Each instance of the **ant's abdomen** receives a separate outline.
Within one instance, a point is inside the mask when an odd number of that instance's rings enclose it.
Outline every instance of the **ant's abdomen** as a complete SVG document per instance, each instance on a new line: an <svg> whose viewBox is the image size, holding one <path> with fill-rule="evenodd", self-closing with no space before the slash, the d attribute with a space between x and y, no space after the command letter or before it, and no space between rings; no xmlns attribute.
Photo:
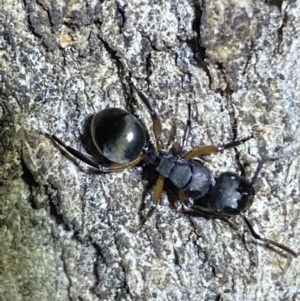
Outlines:
<svg viewBox="0 0 300 301"><path fill-rule="evenodd" d="M200 161L192 160L187 161L185 158L175 156L169 153L160 152L159 157L159 162L156 168L157 172L158 172L166 178L170 180L178 189L182 190L185 194L194 199L204 197L208 192L210 187L214 180L210 172Z"/></svg>

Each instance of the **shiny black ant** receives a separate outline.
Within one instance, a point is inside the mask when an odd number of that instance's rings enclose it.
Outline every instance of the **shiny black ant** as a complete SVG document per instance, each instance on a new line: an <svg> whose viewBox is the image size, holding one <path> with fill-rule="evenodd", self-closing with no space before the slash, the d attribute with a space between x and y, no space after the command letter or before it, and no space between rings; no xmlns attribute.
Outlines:
<svg viewBox="0 0 300 301"><path fill-rule="evenodd" d="M155 206L160 199L164 184L164 179L167 178L180 192L180 199L194 211L217 217L227 217L240 215L248 227L254 238L277 247L297 257L297 253L288 247L269 239L264 238L255 232L244 212L251 207L255 193L253 186L266 159L261 160L250 183L243 177L231 172L222 173L219 177L214 177L201 161L194 159L206 155L219 152L227 149L237 147L247 139L232 142L219 147L213 145L201 146L187 152L185 150L191 127L191 106L188 104L188 117L181 145L175 143L170 151L165 151L164 146L160 138L162 130L160 118L151 105L146 95L131 85L133 90L143 102L151 116L156 146L151 143L147 132L139 120L127 111L117 108L107 108L94 115L91 125L91 134L94 145L97 149L110 163L100 165L90 157L67 145L54 135L48 137L74 156L87 164L103 172L113 172L122 170L136 165L143 161L154 166L159 175L154 190L153 198Z"/></svg>

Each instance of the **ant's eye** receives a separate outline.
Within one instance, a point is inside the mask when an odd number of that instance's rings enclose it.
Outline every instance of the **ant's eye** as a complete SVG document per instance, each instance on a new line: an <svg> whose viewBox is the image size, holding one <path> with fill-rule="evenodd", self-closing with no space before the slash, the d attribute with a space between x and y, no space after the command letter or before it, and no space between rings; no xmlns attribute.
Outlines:
<svg viewBox="0 0 300 301"><path fill-rule="evenodd" d="M108 108L97 113L93 118L91 128L93 141L98 150L103 156L111 161L118 163L129 163L139 156L146 142L146 132L139 120L124 110L116 108Z"/></svg>

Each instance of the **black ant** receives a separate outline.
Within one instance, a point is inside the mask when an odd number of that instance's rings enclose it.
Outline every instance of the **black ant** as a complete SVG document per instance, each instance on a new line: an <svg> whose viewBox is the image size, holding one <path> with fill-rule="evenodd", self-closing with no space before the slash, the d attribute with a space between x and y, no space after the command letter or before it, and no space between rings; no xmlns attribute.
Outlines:
<svg viewBox="0 0 300 301"><path fill-rule="evenodd" d="M269 239L262 237L254 231L253 227L247 218L244 212L251 207L255 193L253 186L263 165L267 159L261 160L250 183L243 177L231 172L222 173L219 177L214 177L201 161L193 159L201 156L219 152L230 148L234 148L249 139L234 141L219 147L212 145L198 147L186 153L185 149L191 127L191 104L188 105L188 117L181 145L175 143L170 151L165 151L160 138L162 130L160 118L151 105L146 95L131 85L132 89L137 93L151 115L156 146L150 142L149 135L139 120L127 111L117 108L107 108L94 115L91 125L91 134L94 145L97 149L110 163L100 165L90 157L67 145L54 135L48 137L74 156L87 164L103 172L113 172L137 165L142 161L148 164L154 165L159 176L154 189L153 199L155 206L160 199L164 184L164 179L167 178L180 192L180 199L194 211L217 217L228 217L238 215L242 217L254 238L277 247L297 257L297 253L288 247Z"/></svg>

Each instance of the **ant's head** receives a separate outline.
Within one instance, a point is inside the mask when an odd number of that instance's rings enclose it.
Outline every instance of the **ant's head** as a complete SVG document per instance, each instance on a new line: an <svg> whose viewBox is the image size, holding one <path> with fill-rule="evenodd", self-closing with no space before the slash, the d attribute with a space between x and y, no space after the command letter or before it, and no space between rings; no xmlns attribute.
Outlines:
<svg viewBox="0 0 300 301"><path fill-rule="evenodd" d="M245 178L238 175L234 173L228 172L222 173L216 180L215 185L211 187L211 190L209 194L209 204L210 210L214 212L214 214L219 215L238 215L242 212L246 211L251 207L255 193L253 186L257 179L259 173L263 165L267 159L264 158L260 162L252 179L251 182L247 181Z"/></svg>
<svg viewBox="0 0 300 301"><path fill-rule="evenodd" d="M250 183L244 178L234 173L228 172L221 174L216 180L215 185L211 187L211 190L209 196L210 200L209 205L211 210L217 215L237 215L246 210L249 209L253 202L253 198L255 193L252 183Z"/></svg>

